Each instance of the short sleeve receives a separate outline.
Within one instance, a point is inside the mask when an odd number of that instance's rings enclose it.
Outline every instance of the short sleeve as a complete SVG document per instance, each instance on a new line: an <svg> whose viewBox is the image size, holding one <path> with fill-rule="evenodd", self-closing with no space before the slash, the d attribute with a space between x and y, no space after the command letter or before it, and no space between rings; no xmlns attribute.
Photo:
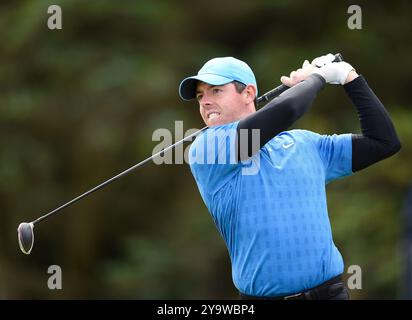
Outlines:
<svg viewBox="0 0 412 320"><path fill-rule="evenodd" d="M328 183L339 178L353 174L352 169L352 134L341 134L339 135L335 134L333 135L317 135L316 144L319 154L325 169L325 182Z"/></svg>
<svg viewBox="0 0 412 320"><path fill-rule="evenodd" d="M190 147L188 157L188 159L192 173L202 193L206 193L210 195L215 193L235 175L238 173L242 165L236 159L236 144L237 128L238 122L234 122L225 125L212 127L208 129L203 133L197 137Z"/></svg>

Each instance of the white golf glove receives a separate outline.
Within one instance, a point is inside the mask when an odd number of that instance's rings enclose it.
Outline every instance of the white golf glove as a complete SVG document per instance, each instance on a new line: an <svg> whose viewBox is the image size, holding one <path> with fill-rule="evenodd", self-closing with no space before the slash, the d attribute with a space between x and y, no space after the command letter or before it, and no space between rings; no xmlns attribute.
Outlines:
<svg viewBox="0 0 412 320"><path fill-rule="evenodd" d="M335 56L334 55L329 53L329 54L318 57L314 59L311 63L312 65L317 67L321 67L332 62L335 58Z"/></svg>
<svg viewBox="0 0 412 320"><path fill-rule="evenodd" d="M317 58L312 61L311 65L319 67L312 72L320 74L324 78L327 83L334 84L339 84L344 85L349 73L355 69L351 65L346 62L332 62L335 58L333 54L328 54Z"/></svg>

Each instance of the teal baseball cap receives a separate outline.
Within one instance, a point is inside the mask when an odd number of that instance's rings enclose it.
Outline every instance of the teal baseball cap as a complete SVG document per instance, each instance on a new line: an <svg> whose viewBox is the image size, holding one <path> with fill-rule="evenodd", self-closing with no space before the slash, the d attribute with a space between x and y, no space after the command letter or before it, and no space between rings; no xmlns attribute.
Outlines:
<svg viewBox="0 0 412 320"><path fill-rule="evenodd" d="M218 57L207 61L199 71L197 75L186 78L180 83L179 90L179 94L182 99L188 101L196 98L196 92L197 82L201 81L211 85L223 85L236 80L246 85L251 84L255 86L257 91L257 83L252 69L244 62L233 57Z"/></svg>

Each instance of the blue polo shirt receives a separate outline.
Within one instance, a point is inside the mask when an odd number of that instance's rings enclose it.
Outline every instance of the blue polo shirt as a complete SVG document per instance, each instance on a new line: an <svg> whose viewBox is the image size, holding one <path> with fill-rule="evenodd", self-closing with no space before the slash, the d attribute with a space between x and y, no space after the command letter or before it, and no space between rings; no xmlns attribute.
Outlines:
<svg viewBox="0 0 412 320"><path fill-rule="evenodd" d="M316 286L343 272L344 266L342 257L334 243L328 214L325 187L330 181L352 174L352 149L351 134L323 135L304 130L293 130L282 132L265 144L256 155L242 162L235 162L236 122L209 128L196 138L189 149L189 164L203 200L227 246L231 260L233 281L238 290L245 294L255 296L276 296L296 293Z"/></svg>

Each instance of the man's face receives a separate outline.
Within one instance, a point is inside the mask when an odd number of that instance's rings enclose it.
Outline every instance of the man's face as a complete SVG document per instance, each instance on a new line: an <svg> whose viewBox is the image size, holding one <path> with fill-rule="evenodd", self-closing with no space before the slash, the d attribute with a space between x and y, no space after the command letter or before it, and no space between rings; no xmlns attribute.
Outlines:
<svg viewBox="0 0 412 320"><path fill-rule="evenodd" d="M196 96L200 109L200 113L204 121L207 126L216 126L236 121L243 118L255 110L254 109L253 98L251 100L246 89L241 93L236 92L235 84L231 83L215 86L199 81L197 85ZM253 106L251 109L250 102L251 101Z"/></svg>

